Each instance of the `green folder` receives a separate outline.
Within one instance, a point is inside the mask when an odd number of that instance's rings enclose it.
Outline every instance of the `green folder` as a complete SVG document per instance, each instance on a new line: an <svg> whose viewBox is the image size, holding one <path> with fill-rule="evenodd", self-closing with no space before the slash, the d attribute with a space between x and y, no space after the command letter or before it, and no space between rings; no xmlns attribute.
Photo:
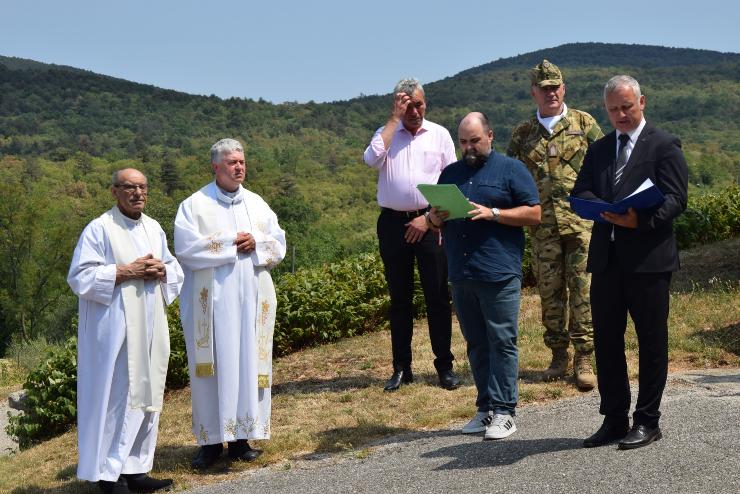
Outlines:
<svg viewBox="0 0 740 494"><path fill-rule="evenodd" d="M449 212L448 220L472 217L468 213L476 208L464 197L464 196L456 184L420 184L416 186L432 207Z"/></svg>

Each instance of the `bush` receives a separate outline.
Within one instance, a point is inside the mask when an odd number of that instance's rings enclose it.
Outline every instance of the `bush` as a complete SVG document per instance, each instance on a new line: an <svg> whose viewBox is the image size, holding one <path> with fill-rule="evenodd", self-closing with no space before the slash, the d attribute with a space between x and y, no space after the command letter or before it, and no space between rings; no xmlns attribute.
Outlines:
<svg viewBox="0 0 740 494"><path fill-rule="evenodd" d="M677 218L674 224L679 249L684 249L734 237L740 234L740 186L733 185L717 192L690 196L688 203L687 210Z"/></svg>
<svg viewBox="0 0 740 494"><path fill-rule="evenodd" d="M9 423L6 427L6 432L17 439L20 447L25 448L37 442L65 431L73 424L76 414L76 338L72 337L60 348L52 349L43 363L30 373L24 385L27 395L27 412L16 416L9 416Z"/></svg>
<svg viewBox="0 0 740 494"><path fill-rule="evenodd" d="M300 270L293 274L285 274L276 283L278 303L274 343L274 355L282 355L304 347L333 341L343 337L355 336L385 326L385 314L389 306L389 298L381 261L376 254L364 254L318 268ZM415 294L415 316L419 315L423 309L423 299L417 278Z"/></svg>
<svg viewBox="0 0 740 494"><path fill-rule="evenodd" d="M25 341L16 337L12 338L6 350L6 357L12 359L19 368L27 374L37 368L41 363L47 359L51 350L58 348L58 346L50 342L43 336L39 336L29 341Z"/></svg>
<svg viewBox="0 0 740 494"><path fill-rule="evenodd" d="M187 386L189 382L188 366L185 342L183 331L180 320L179 307L179 299L168 306L167 311L168 322L170 338L170 353L166 383L167 389L178 389Z"/></svg>

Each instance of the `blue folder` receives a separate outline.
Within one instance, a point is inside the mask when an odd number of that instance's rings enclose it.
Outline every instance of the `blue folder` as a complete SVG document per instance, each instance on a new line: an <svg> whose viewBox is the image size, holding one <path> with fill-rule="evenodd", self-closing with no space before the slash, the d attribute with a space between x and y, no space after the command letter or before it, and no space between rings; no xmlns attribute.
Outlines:
<svg viewBox="0 0 740 494"><path fill-rule="evenodd" d="M568 197L572 208L576 214L582 218L599 222L608 223L599 215L603 212L611 212L619 214L624 214L631 207L637 210L642 210L661 205L665 198L658 187L654 185L650 179L646 179L631 195L615 203L609 203L598 199L594 200L578 198L573 196Z"/></svg>

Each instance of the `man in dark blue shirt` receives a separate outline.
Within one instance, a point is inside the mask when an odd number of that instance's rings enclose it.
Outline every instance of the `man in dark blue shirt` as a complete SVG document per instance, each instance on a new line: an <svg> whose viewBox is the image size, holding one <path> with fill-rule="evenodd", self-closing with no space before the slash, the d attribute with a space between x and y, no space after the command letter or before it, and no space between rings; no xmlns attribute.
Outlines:
<svg viewBox="0 0 740 494"><path fill-rule="evenodd" d="M468 355L477 390L477 414L462 429L463 434L485 432L485 439L502 439L517 431L513 419L518 398L518 354L517 341L522 272L521 267L524 244L523 226L540 224L541 212L538 190L530 174L521 162L492 151L493 133L486 115L473 111L461 121L458 132L463 159L446 167L439 178L439 184L456 184L474 207L469 218L445 221L449 213L432 208L426 218L433 228L443 229L449 280L452 286L453 298L461 328L468 345Z"/></svg>

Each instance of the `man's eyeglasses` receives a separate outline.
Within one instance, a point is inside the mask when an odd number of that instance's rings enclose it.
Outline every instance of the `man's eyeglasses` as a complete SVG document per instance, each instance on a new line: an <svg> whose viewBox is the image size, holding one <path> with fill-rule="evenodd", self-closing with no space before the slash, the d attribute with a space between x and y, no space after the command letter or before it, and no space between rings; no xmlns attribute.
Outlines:
<svg viewBox="0 0 740 494"><path fill-rule="evenodd" d="M148 185L146 184L140 185L136 184L116 184L115 187L122 189L127 193L132 193L138 189L141 193L146 194L148 191Z"/></svg>

